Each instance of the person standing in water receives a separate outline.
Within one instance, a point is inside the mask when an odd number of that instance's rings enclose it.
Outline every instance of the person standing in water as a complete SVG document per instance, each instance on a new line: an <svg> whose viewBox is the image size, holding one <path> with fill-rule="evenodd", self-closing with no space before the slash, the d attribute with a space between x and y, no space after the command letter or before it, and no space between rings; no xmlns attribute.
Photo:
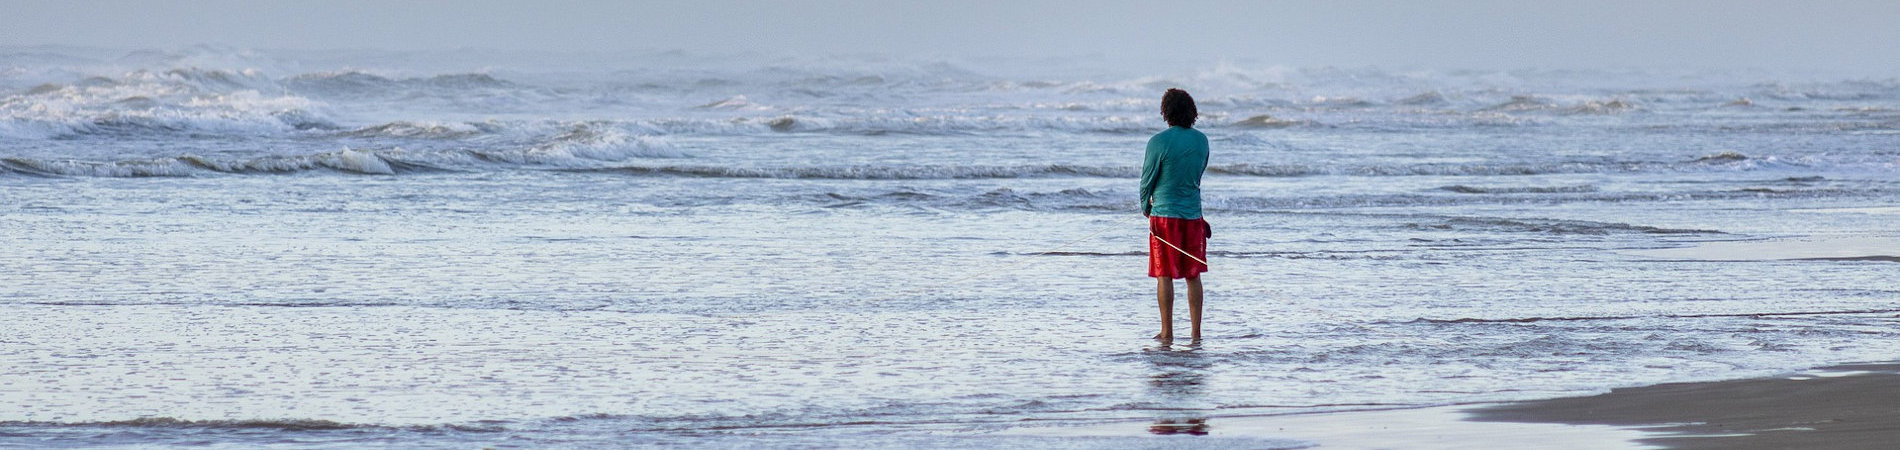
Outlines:
<svg viewBox="0 0 1900 450"><path fill-rule="evenodd" d="M1163 97L1160 111L1170 127L1152 137L1147 143L1141 180L1140 201L1143 214L1149 218L1151 233L1149 240L1149 276L1157 279L1157 296L1162 327L1155 340L1173 341L1173 279L1185 279L1192 325L1191 340L1200 341L1201 334L1203 290L1200 275L1206 271L1206 241L1211 235L1211 228L1202 216L1200 181L1208 163L1209 149L1207 136L1192 127L1198 115L1194 101L1187 92L1179 89L1168 89Z"/></svg>

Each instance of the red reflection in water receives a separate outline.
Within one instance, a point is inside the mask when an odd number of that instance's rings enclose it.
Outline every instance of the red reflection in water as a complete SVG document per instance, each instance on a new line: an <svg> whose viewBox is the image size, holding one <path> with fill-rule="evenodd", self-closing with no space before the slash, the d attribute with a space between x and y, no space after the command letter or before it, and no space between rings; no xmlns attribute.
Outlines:
<svg viewBox="0 0 1900 450"><path fill-rule="evenodd" d="M1166 419L1158 420L1148 428L1150 433L1160 435L1170 435L1181 434L1201 436L1208 434L1209 427L1206 423L1206 418L1180 420Z"/></svg>

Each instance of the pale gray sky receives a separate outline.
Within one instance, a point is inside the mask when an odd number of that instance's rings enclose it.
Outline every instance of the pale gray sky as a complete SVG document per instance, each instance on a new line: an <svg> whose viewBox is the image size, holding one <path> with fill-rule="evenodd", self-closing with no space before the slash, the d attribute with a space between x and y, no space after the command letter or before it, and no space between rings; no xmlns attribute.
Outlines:
<svg viewBox="0 0 1900 450"><path fill-rule="evenodd" d="M1367 66L1447 68L1747 68L1836 71L1879 76L1900 74L1900 0L1562 1L1128 1L737 1L723 0L600 2L562 1L324 1L0 0L0 46L59 45L117 48L174 48L203 44L265 49L550 49L576 51L669 50L715 53L763 52L807 55L849 53L1003 56L1095 55L1142 59L1162 55L1199 59L1231 59L1297 66Z"/></svg>

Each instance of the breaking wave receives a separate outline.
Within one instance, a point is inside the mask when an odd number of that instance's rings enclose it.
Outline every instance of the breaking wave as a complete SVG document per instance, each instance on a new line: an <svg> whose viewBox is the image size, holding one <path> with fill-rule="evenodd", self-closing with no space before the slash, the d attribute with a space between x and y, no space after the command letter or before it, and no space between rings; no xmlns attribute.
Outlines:
<svg viewBox="0 0 1900 450"><path fill-rule="evenodd" d="M843 117L824 117L789 115L773 117L746 117L723 119L673 120L640 121L633 124L658 132L669 134L742 134L766 131L782 133L817 133L875 135L898 134L931 135L952 135L1021 132L1056 131L1079 133L1119 133L1130 134L1154 131L1153 119L1140 116L1020 116L998 115L955 115L900 113L888 116L878 115Z"/></svg>
<svg viewBox="0 0 1900 450"><path fill-rule="evenodd" d="M954 179L1074 176L1131 178L1140 176L1139 166L1091 166L1051 164L1011 166L851 166L829 167L728 167L706 166L627 166L588 170L643 175L670 175L731 178L891 179ZM1708 170L1712 168L1690 163L1578 163L1503 165L1475 164L1356 165L1252 164L1212 165L1206 169L1209 174L1233 176L1288 177L1337 175L1352 176L1477 176ZM1463 186L1447 186L1443 190L1464 193L1582 193L1595 191L1593 186L1490 188Z"/></svg>
<svg viewBox="0 0 1900 450"><path fill-rule="evenodd" d="M1068 164L964 165L729 166L694 164L615 163L691 157L660 136L633 133L616 126L582 124L567 127L541 143L485 149L406 150L402 149L346 149L322 153L241 158L214 158L192 155L107 161L12 157L0 159L0 173L12 172L27 175L120 177L187 176L203 171L229 173L279 173L320 170L365 174L389 174L446 170L469 171L502 170L513 168L650 176L673 176L715 178L877 180L986 179L1066 177L1139 178L1141 167L1132 165L1101 166ZM1393 164L1387 165L1245 164L1211 165L1208 174L1224 176L1261 177L1346 176L1382 177L1397 176L1500 176L1560 174L1723 171L1759 170L1762 165L1712 164L1701 159L1683 162L1577 162L1538 164ZM1594 185L1510 187L1448 185L1433 190L1464 194L1590 194L1598 191ZM466 124L417 125L404 123L364 128L345 133L373 135L404 134L473 135L485 132L481 126ZM1799 194L1811 191L1755 189L1737 193L1766 194Z"/></svg>
<svg viewBox="0 0 1900 450"><path fill-rule="evenodd" d="M1021 166L861 166L827 167L780 167L758 168L702 166L631 166L590 169L573 169L579 171L633 174L638 175L667 175L697 177L730 178L835 179L892 180L1016 178L1063 176L1125 177L1139 177L1140 169L1136 167L1100 167L1061 165L1026 165Z"/></svg>
<svg viewBox="0 0 1900 450"><path fill-rule="evenodd" d="M378 137L410 138L459 139L499 132L503 126L492 121L486 122L421 122L397 121L376 125L362 127L341 133L346 136L371 138Z"/></svg>
<svg viewBox="0 0 1900 450"><path fill-rule="evenodd" d="M1246 129L1272 129L1316 125L1312 121L1302 120L1291 120L1274 117L1266 114L1262 114L1249 117L1245 119L1231 123L1229 126Z"/></svg>
<svg viewBox="0 0 1900 450"><path fill-rule="evenodd" d="M20 139L56 139L89 136L120 136L146 134L211 134L241 136L320 136L333 133L357 137L388 137L418 139L456 139L505 131L511 124L493 121L474 122L400 121L346 128L330 118L327 104L300 97L271 97L249 91L203 99L187 104L155 104L142 96L129 102L62 103L58 107L42 103L16 101L0 104L0 137ZM797 133L876 136L881 135L971 135L1026 134L1047 132L1133 134L1152 132L1155 125L1147 117L1111 115L1107 116L961 115L901 113L889 116L820 117L803 115L657 118L617 120L618 125L650 135L740 136Z"/></svg>
<svg viewBox="0 0 1900 450"><path fill-rule="evenodd" d="M1560 186L1546 187L1485 187L1462 185L1450 185L1438 188L1438 190L1469 194L1507 194L1530 193L1580 193L1595 192L1599 189L1593 185Z"/></svg>
<svg viewBox="0 0 1900 450"><path fill-rule="evenodd" d="M189 176L204 172L241 173L284 173L317 170L325 170L361 174L396 174L399 170L408 171L421 168L391 159L372 151L344 150L317 154L286 156L275 156L237 160L218 160L195 156L102 162L67 160L42 160L22 158L0 158L0 169L28 175L55 176L127 177L170 177Z"/></svg>
<svg viewBox="0 0 1900 450"><path fill-rule="evenodd" d="M0 98L0 136L21 139L51 139L87 135L117 135L147 133L190 132L229 135L262 135L334 127L323 103L271 89L273 82L255 71L177 69L166 71L134 71L118 77L93 77L68 84L43 84L16 95Z"/></svg>
<svg viewBox="0 0 1900 450"><path fill-rule="evenodd" d="M446 74L416 78L391 78L355 71L314 73L274 79L255 69L232 70L187 68L161 70L136 70L112 76L94 76L63 83L44 83L0 99L0 137L23 139L56 139L76 136L181 133L248 136L279 135L301 131L338 129L329 100L361 100L367 97L406 101L428 98L458 100L480 91L489 98L544 98L539 90L479 73ZM426 132L406 136L429 136Z"/></svg>
<svg viewBox="0 0 1900 450"><path fill-rule="evenodd" d="M1432 222L1407 224L1410 228L1430 230L1497 231L1589 235L1628 234L1725 234L1720 231L1711 230L1666 228L1618 223L1575 220L1551 219L1516 219L1469 217L1451 217Z"/></svg>
<svg viewBox="0 0 1900 450"><path fill-rule="evenodd" d="M450 92L477 89L510 89L524 87L518 84L500 79L485 73L470 73L448 74L414 78L391 78L358 71L341 71L304 74L282 79L281 86L287 89L318 95L333 95L354 96L388 94L406 94L422 92Z"/></svg>
<svg viewBox="0 0 1900 450"><path fill-rule="evenodd" d="M0 422L0 427L32 427L39 426L76 427L176 428L205 429L260 429L290 431L334 430L373 428L389 428L384 426L376 425L352 424L316 419L246 420L193 420L164 417L146 417L129 420L69 423L65 422Z"/></svg>
<svg viewBox="0 0 1900 450"><path fill-rule="evenodd" d="M662 138L628 133L617 129L582 125L572 127L544 143L487 150L450 149L413 151L401 149L345 149L314 154L274 155L245 158L219 158L191 155L100 162L68 159L0 158L0 172L36 176L133 177L168 177L191 176L204 173L249 174L276 174L313 171L329 171L354 174L389 175L405 173L487 169L502 167L593 167L640 158L676 158L687 156Z"/></svg>

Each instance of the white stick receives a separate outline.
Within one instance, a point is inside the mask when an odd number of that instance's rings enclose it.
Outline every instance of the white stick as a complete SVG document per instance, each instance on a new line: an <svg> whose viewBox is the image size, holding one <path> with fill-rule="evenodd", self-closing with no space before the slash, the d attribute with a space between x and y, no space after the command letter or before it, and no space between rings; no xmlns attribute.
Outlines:
<svg viewBox="0 0 1900 450"><path fill-rule="evenodd" d="M1190 253L1176 246L1165 239L1151 232L1151 237L1155 238L1169 247L1172 248L1178 252L1205 265L1209 265L1205 260Z"/></svg>

